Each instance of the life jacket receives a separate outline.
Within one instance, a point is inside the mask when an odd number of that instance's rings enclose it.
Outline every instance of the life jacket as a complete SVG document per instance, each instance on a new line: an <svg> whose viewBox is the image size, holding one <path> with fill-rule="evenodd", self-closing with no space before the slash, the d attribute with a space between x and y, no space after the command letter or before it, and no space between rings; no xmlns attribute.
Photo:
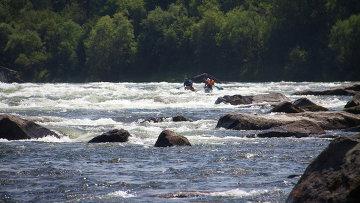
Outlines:
<svg viewBox="0 0 360 203"><path fill-rule="evenodd" d="M215 82L213 79L207 78L205 82L205 84L209 86L212 86L216 83Z"/></svg>

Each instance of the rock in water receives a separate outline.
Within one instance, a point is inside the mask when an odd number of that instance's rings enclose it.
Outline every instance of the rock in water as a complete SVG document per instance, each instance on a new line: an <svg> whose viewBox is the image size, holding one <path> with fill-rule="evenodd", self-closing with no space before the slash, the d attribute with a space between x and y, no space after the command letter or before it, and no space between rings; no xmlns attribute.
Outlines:
<svg viewBox="0 0 360 203"><path fill-rule="evenodd" d="M239 114L228 114L224 116L221 117L218 122L216 128L218 128L222 127L227 129L240 130L264 130L268 129L295 121L297 119L281 120L277 119L273 119L262 116L243 113Z"/></svg>
<svg viewBox="0 0 360 203"><path fill-rule="evenodd" d="M279 115L255 115L246 113L232 114L228 114L221 117L218 122L216 128L222 127L227 129L240 130L266 130L275 127L291 123L295 121L304 120L308 120L315 123L325 130L333 130L344 129L354 127L360 125L360 116L345 112L312 112L294 113Z"/></svg>
<svg viewBox="0 0 360 203"><path fill-rule="evenodd" d="M359 93L355 95L354 95L351 101L348 102L345 106L345 108L349 108L357 106L360 106L360 93Z"/></svg>
<svg viewBox="0 0 360 203"><path fill-rule="evenodd" d="M321 91L314 91L310 90L302 91L294 93L296 95L354 95L360 92L360 84L356 84L351 86L346 86L333 89Z"/></svg>
<svg viewBox="0 0 360 203"><path fill-rule="evenodd" d="M355 107L346 108L343 110L349 113L356 114L360 114L360 106L353 106Z"/></svg>
<svg viewBox="0 0 360 203"><path fill-rule="evenodd" d="M59 138L60 136L54 132L35 123L34 122L23 119L17 116L9 115L0 115L0 138L11 140L29 139L34 138L40 138L48 136L53 136Z"/></svg>
<svg viewBox="0 0 360 203"><path fill-rule="evenodd" d="M232 105L250 104L257 103L265 103L263 102L272 103L277 103L287 101L291 101L286 96L280 93L269 93L267 94L254 95L250 96L235 95L229 96L231 95L226 95L222 97L219 97L215 102L215 104L225 103L226 104L228 103Z"/></svg>
<svg viewBox="0 0 360 203"><path fill-rule="evenodd" d="M101 135L95 137L89 141L89 143L93 143L110 142L127 142L129 137L131 136L128 131L127 131L123 129L115 129L108 132L104 133Z"/></svg>
<svg viewBox="0 0 360 203"><path fill-rule="evenodd" d="M271 128L262 132L257 135L257 137L295 137L299 138L302 137L315 136L323 134L325 134L325 131L318 125L314 122L307 120L298 120L300 121L296 121L276 127Z"/></svg>
<svg viewBox="0 0 360 203"><path fill-rule="evenodd" d="M305 111L298 107L297 107L293 104L290 102L289 102L285 101L287 102L282 102L274 107L271 111L272 112L276 112L293 113L298 113L303 112Z"/></svg>
<svg viewBox="0 0 360 203"><path fill-rule="evenodd" d="M191 123L192 120L185 117L181 115L176 116L172 117L172 121L175 122L179 122L190 121Z"/></svg>
<svg viewBox="0 0 360 203"><path fill-rule="evenodd" d="M302 176L289 195L286 202L290 203L305 202L359 202L360 198L360 134L359 135L337 138L331 142L327 148L309 165Z"/></svg>
<svg viewBox="0 0 360 203"><path fill-rule="evenodd" d="M309 100L310 99L305 98L301 98L296 100L292 103L297 107L300 108L306 111L310 111L314 112L319 111L328 111L328 109L324 107L318 105Z"/></svg>
<svg viewBox="0 0 360 203"><path fill-rule="evenodd" d="M183 136L179 135L178 135L174 132L169 130L165 130L163 131L162 131L157 140L155 144L155 147L162 147L181 146L185 146L183 145L191 146L191 145L187 138Z"/></svg>

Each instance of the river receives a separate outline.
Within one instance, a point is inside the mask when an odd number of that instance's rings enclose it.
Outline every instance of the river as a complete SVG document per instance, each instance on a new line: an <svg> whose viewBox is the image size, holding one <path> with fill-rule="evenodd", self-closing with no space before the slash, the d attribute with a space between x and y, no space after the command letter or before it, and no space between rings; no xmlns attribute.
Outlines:
<svg viewBox="0 0 360 203"><path fill-rule="evenodd" d="M268 113L272 106L268 104L232 106L228 104L213 104L218 96L238 94L247 95L275 92L283 93L292 100L301 98L291 93L307 89L322 90L349 83L274 82L268 83L230 83L220 84L224 89L220 91L216 89L211 93L204 93L201 84L195 84L196 92L184 91L181 83L162 83L94 83L72 84L68 83L44 84L25 83L21 84L10 84L0 83L0 113L12 114L22 116L63 135L60 139L52 137L22 141L8 141L0 138L0 200L6 201L97 202L117 202L122 201L155 202L238 202L257 201L283 202L300 176L288 179L289 175L301 175L307 166L328 144L331 139L311 138L247 138L246 135L258 133L254 131L238 131L215 128L217 121L221 116L231 112L248 112L262 114ZM152 146L163 129L169 129L187 137L192 144L191 147L156 148ZM91 138L114 128L123 128L132 134L127 143L109 143L91 144L87 143ZM340 110L351 97L345 96L307 96L310 100L331 110ZM194 122L173 122L169 119L161 123L143 122L148 117L169 117L181 114ZM335 131L327 131L328 135L340 133Z"/></svg>

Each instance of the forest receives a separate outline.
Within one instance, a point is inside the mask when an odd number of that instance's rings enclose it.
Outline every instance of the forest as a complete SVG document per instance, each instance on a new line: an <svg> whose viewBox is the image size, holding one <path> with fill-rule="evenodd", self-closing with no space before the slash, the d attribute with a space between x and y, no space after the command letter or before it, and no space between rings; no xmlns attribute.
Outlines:
<svg viewBox="0 0 360 203"><path fill-rule="evenodd" d="M205 72L215 75L222 81L338 81L360 80L360 0L168 0L164 1L146 0L0 0L0 65L19 72L25 81L34 82L56 82L127 81L137 82L142 81L181 81L186 77Z"/></svg>

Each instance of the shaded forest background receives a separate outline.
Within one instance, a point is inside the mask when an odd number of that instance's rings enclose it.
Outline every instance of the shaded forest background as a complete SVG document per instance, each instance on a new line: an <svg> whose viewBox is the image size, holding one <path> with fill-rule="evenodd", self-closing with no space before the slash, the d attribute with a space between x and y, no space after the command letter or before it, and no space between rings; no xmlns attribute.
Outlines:
<svg viewBox="0 0 360 203"><path fill-rule="evenodd" d="M227 81L319 81L360 80L360 0L169 0L165 1L141 0L0 0L0 65L19 71L21 75L26 81L39 82L131 81L178 81L198 73L207 72Z"/></svg>

